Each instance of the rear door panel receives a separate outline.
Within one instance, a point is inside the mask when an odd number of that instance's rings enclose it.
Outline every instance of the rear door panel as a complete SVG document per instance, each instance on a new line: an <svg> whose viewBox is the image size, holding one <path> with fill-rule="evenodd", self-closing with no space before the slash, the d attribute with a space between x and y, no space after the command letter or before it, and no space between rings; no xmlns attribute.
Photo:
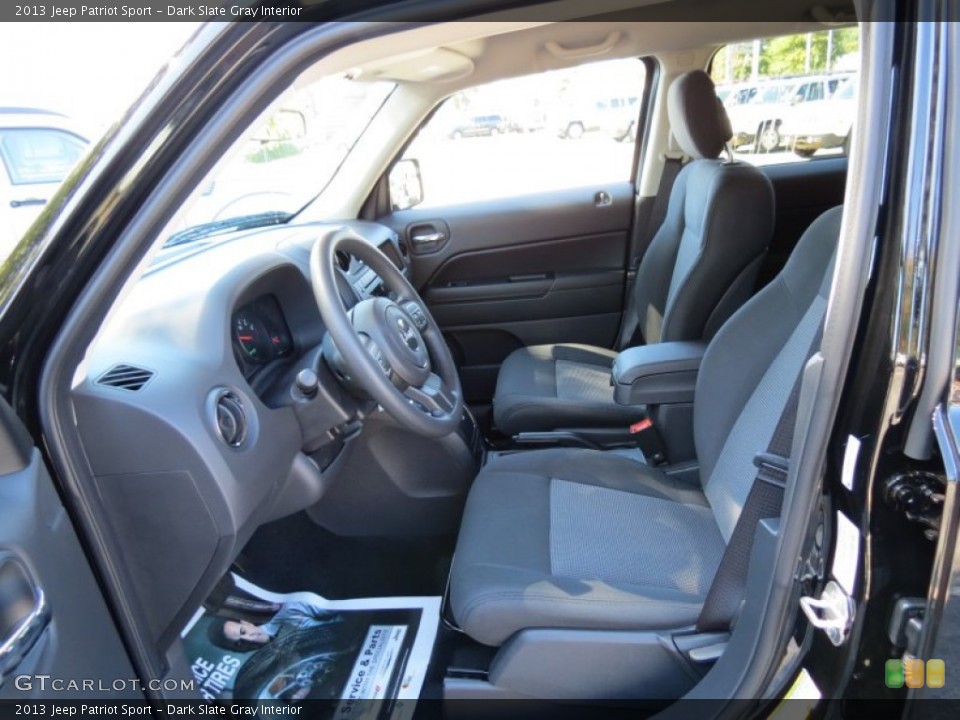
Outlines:
<svg viewBox="0 0 960 720"><path fill-rule="evenodd" d="M395 229L409 248L414 281L447 338L461 370L461 376L468 402L487 402L492 395L500 362L514 349L532 344L574 342L610 347L615 340L621 318L629 230L632 216L633 185L625 182L439 208L416 208L391 214L380 220ZM438 233L444 238L417 244L416 237L435 237Z"/></svg>

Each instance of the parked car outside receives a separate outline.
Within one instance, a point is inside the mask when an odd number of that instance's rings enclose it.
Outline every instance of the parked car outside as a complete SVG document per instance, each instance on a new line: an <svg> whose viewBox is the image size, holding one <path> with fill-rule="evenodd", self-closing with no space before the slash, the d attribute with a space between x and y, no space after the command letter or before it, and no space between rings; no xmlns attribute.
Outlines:
<svg viewBox="0 0 960 720"><path fill-rule="evenodd" d="M449 133L449 137L453 139L498 135L507 132L507 122L504 117L498 114L474 116L453 126Z"/></svg>
<svg viewBox="0 0 960 720"><path fill-rule="evenodd" d="M796 117L823 113L822 103L827 102L839 86L849 78L850 74L834 74L796 77L771 81L759 85L756 92L748 102L740 104L728 110L734 132L732 143L735 149L752 144L755 152L775 152L783 146L789 134L782 129L785 122L794 126Z"/></svg>
<svg viewBox="0 0 960 720"><path fill-rule="evenodd" d="M728 109L728 113L734 133L731 143L735 150L745 145L756 144L759 132L760 136L759 141L765 150L772 151L780 145L780 138L777 132L778 118L783 114L785 102L793 92L795 85L791 80L774 80L754 86L754 91L749 100L736 104Z"/></svg>
<svg viewBox="0 0 960 720"><path fill-rule="evenodd" d="M560 137L570 139L578 139L589 133L601 133L619 141L629 139L635 136L638 110L637 106L638 98L634 96L613 96L578 102L564 108L557 123L557 131Z"/></svg>
<svg viewBox="0 0 960 720"><path fill-rule="evenodd" d="M68 118L55 112L35 108L5 107L0 109L0 260L6 257L20 238L42 211L44 206L69 172L84 155L89 143Z"/></svg>
<svg viewBox="0 0 960 720"><path fill-rule="evenodd" d="M729 90L725 92L721 99L725 106L729 108L747 103L755 96L758 91L758 84L755 82L741 83L729 86Z"/></svg>
<svg viewBox="0 0 960 720"><path fill-rule="evenodd" d="M782 124L780 131L795 153L803 157L812 157L818 150L842 147L847 148L856 113L857 93L858 83L857 78L851 77L842 83L831 97L825 100L805 103Z"/></svg>

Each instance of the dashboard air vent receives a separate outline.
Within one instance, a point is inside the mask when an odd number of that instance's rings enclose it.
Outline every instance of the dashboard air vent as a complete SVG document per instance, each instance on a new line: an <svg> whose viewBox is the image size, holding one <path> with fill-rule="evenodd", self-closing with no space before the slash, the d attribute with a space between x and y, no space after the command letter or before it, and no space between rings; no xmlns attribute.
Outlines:
<svg viewBox="0 0 960 720"><path fill-rule="evenodd" d="M243 404L239 397L230 391L222 393L216 401L216 423L218 433L224 443L231 447L236 448L242 445L247 435L247 420Z"/></svg>
<svg viewBox="0 0 960 720"><path fill-rule="evenodd" d="M140 390L156 375L153 371L129 365L116 365L101 376L96 382L99 384L135 392Z"/></svg>

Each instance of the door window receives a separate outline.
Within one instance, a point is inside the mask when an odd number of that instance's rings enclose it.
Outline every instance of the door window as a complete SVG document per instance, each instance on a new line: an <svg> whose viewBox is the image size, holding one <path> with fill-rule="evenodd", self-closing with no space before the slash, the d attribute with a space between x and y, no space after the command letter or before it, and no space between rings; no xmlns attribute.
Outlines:
<svg viewBox="0 0 960 720"><path fill-rule="evenodd" d="M79 138L64 131L41 128L15 128L0 130L0 153L12 183L18 185L61 182L86 151L86 143Z"/></svg>
<svg viewBox="0 0 960 720"><path fill-rule="evenodd" d="M422 207L432 207L629 181L631 176L639 112L646 79L644 64L637 58L604 62L504 80L458 92L446 100L410 144L402 159L418 161L422 182ZM407 206L394 199L395 209Z"/></svg>

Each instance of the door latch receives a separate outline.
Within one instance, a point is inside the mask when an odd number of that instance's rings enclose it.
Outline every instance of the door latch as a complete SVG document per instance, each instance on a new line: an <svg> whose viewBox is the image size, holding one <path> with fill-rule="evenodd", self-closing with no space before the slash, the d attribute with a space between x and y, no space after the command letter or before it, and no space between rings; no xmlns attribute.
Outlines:
<svg viewBox="0 0 960 720"><path fill-rule="evenodd" d="M825 632L832 644L839 647L847 640L855 618L855 603L840 587L834 580L830 580L824 587L819 599L806 596L800 597L800 606L811 625Z"/></svg>
<svg viewBox="0 0 960 720"><path fill-rule="evenodd" d="M925 472L913 472L895 475L884 483L884 497L888 505L901 513L910 521L924 526L924 535L928 540L935 541L938 537L945 496L945 484L942 478L934 474Z"/></svg>

